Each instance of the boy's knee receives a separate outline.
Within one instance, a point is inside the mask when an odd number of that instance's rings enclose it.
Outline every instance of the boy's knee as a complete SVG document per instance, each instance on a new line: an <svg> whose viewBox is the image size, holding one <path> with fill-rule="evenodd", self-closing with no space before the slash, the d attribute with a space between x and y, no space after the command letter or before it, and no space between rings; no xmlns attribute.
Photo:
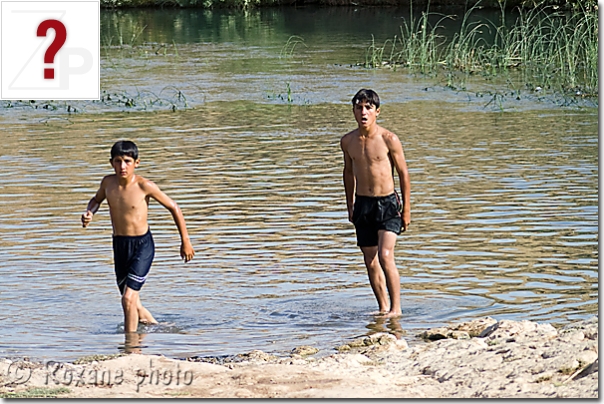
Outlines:
<svg viewBox="0 0 604 404"><path fill-rule="evenodd" d="M128 291L122 295L122 305L125 307L129 307L133 306L136 307L137 303L136 294L134 293L128 293Z"/></svg>
<svg viewBox="0 0 604 404"><path fill-rule="evenodd" d="M378 255L381 264L388 262L394 259L394 255L392 250L390 249L383 248L379 250Z"/></svg>
<svg viewBox="0 0 604 404"><path fill-rule="evenodd" d="M375 257L373 257L365 256L364 259L365 265L368 267L372 266L373 263L375 259Z"/></svg>

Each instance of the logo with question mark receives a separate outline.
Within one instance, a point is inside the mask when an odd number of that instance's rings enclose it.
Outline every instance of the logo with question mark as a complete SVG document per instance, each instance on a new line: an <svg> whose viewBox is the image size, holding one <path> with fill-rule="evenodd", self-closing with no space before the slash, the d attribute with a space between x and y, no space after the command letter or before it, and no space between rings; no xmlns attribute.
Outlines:
<svg viewBox="0 0 604 404"><path fill-rule="evenodd" d="M46 0L32 1L0 0L0 100L98 100L100 96L100 0L68 0L60 1Z"/></svg>
<svg viewBox="0 0 604 404"><path fill-rule="evenodd" d="M55 37L53 41L46 51L44 57L44 64L53 64L54 62L55 56L64 44L67 37L67 32L63 23L54 19L48 19L39 24L37 31L37 37L46 37L49 29L53 29L55 32ZM55 75L54 72L54 68L44 68L44 79L54 79Z"/></svg>

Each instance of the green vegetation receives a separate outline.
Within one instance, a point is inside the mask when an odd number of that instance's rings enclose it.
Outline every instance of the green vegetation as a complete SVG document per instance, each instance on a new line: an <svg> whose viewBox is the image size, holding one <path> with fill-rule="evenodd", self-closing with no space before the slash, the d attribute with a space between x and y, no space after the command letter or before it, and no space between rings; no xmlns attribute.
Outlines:
<svg viewBox="0 0 604 404"><path fill-rule="evenodd" d="M406 6L413 2L418 5L427 4L429 0L383 0L100 0L101 7L108 8L133 7L176 7L185 8L189 7L204 8L242 8L300 4L306 5L313 4L323 6ZM508 7L534 7L536 3L542 3L538 0L484 0L483 5L489 7L498 7L499 4L506 3ZM597 0L547 0L547 5L570 9L587 5L591 7L597 5ZM434 4L442 6L456 6L473 5L481 0L432 0Z"/></svg>
<svg viewBox="0 0 604 404"><path fill-rule="evenodd" d="M303 46L308 47L304 42L304 39L301 37L293 35L288 39L286 43L282 48L279 55L279 58L292 58L294 54L295 49L298 44L302 44Z"/></svg>
<svg viewBox="0 0 604 404"><path fill-rule="evenodd" d="M204 8L241 8L263 6L268 6L279 5L283 3L281 0L101 0L101 7L109 8L122 7L181 7L185 8L189 7Z"/></svg>
<svg viewBox="0 0 604 404"><path fill-rule="evenodd" d="M535 380L535 383L541 383L549 381L552 379L552 375L543 375L545 376L541 376Z"/></svg>
<svg viewBox="0 0 604 404"><path fill-rule="evenodd" d="M180 90L172 86L167 86L158 94L148 91L140 91L136 94L130 94L126 92L119 93L110 93L103 90L99 101L92 102L99 102L105 105L122 106L128 108L133 108L137 110L154 110L152 109L167 107L174 112L179 109L184 109L188 108L188 103L185 94Z"/></svg>
<svg viewBox="0 0 604 404"><path fill-rule="evenodd" d="M31 388L21 392L4 392L0 393L0 398L6 399L19 398L24 398L28 399L35 398L55 398L59 395L69 393L70 391L69 389L63 387L59 388Z"/></svg>
<svg viewBox="0 0 604 404"><path fill-rule="evenodd" d="M77 359L72 363L75 364L86 364L90 363L94 361L104 361L113 359L127 355L123 353L118 353L116 354L111 354L109 355L101 354L86 356Z"/></svg>
<svg viewBox="0 0 604 404"><path fill-rule="evenodd" d="M376 47L374 38L366 51L365 68L375 68L386 66L393 68L406 68L409 72L433 75L444 73L449 87L463 89L465 80L470 75L481 75L487 78L503 75L518 95L519 85L531 91L541 92L550 91L567 95L598 98L598 16L596 7L580 7L572 12L564 12L554 7L544 5L528 10L519 9L519 14L513 25L506 25L506 9L501 6L501 17L499 23L485 22L469 23L471 14L478 5L469 9L463 17L460 30L448 38L439 34L442 28L440 24L444 19L456 17L439 15L440 19L437 24L431 25L428 18L438 15L426 10L418 19L413 16L400 27L400 34ZM494 39L487 42L484 34L487 30L494 35Z"/></svg>

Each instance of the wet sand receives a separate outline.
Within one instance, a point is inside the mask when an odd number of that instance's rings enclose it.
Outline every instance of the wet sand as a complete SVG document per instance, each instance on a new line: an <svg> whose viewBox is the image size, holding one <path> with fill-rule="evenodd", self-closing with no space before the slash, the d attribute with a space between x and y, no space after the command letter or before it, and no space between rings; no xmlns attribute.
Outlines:
<svg viewBox="0 0 604 404"><path fill-rule="evenodd" d="M422 335L426 342L409 347L406 341L385 333L379 333L352 341L345 341L329 356L315 357L317 348L303 346L295 348L289 357L277 357L261 351L252 351L229 358L193 358L178 360L155 355L131 354L112 358L100 357L82 358L72 363L35 363L0 359L0 397L116 398L420 398L598 398L598 318L594 317L556 329L552 325L525 321L512 321L487 318L424 331Z"/></svg>

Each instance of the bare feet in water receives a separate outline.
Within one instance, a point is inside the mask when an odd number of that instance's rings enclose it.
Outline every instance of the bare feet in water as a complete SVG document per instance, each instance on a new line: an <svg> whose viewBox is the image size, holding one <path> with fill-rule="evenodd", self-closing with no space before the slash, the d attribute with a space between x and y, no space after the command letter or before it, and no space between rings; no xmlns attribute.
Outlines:
<svg viewBox="0 0 604 404"><path fill-rule="evenodd" d="M397 318L402 316L402 312L391 311L385 312L387 311L379 311L371 313L371 315L386 318Z"/></svg>
<svg viewBox="0 0 604 404"><path fill-rule="evenodd" d="M383 317L388 318L398 318L402 316L402 312L391 311L386 313L385 314L384 312Z"/></svg>
<svg viewBox="0 0 604 404"><path fill-rule="evenodd" d="M158 323L150 312L141 304L139 299L138 305L138 309L139 323L146 325L153 325L158 324Z"/></svg>
<svg viewBox="0 0 604 404"><path fill-rule="evenodd" d="M139 323L145 325L155 325L159 323L154 319L151 319L153 320L139 318Z"/></svg>

